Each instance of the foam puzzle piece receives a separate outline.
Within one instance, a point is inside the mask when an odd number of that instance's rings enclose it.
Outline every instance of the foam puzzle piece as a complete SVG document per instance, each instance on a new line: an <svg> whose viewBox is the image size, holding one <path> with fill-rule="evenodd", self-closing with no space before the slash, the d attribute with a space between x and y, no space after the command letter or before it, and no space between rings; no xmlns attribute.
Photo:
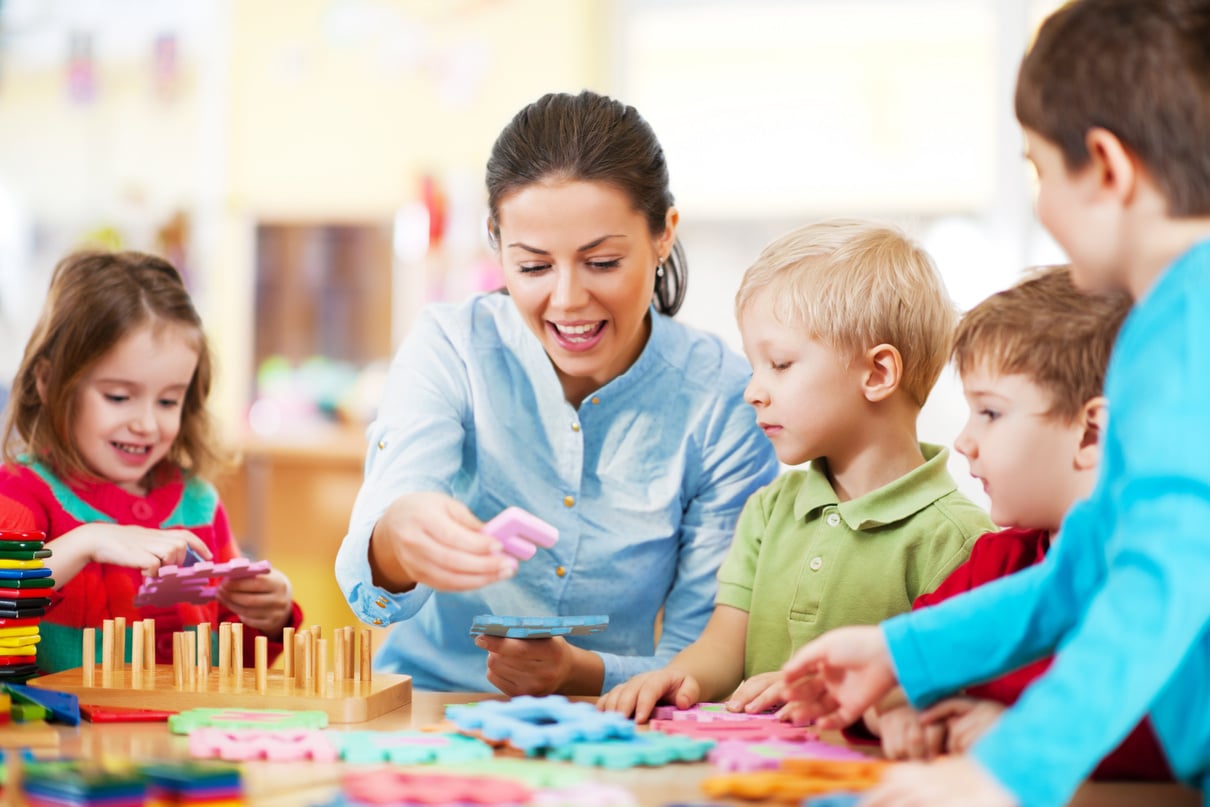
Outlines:
<svg viewBox="0 0 1210 807"><path fill-rule="evenodd" d="M532 755L549 748L560 747L572 742L605 740L614 737L626 739L635 736L635 726L633 722L617 713L597 711L593 705L586 702L571 702L565 696L552 695L544 697L520 696L507 701L488 701L472 705L451 705L446 708L446 716L457 725L460 731L478 731L489 741L507 740L512 746Z"/></svg>
<svg viewBox="0 0 1210 807"><path fill-rule="evenodd" d="M729 772L744 772L778 769L784 759L796 758L842 760L868 760L867 756L847 748L816 740L792 742L774 740L762 742L751 742L729 740L720 742L706 757L719 770Z"/></svg>
<svg viewBox="0 0 1210 807"><path fill-rule="evenodd" d="M187 734L199 728L221 728L228 729L249 728L265 730L274 729L317 729L326 727L328 723L327 713L319 710L297 711L270 709L243 709L195 708L172 716L167 720L170 731L175 734Z"/></svg>
<svg viewBox="0 0 1210 807"><path fill-rule="evenodd" d="M482 531L498 539L504 551L520 560L528 560L536 554L537 546L552 548L557 541L558 533L556 528L524 510L516 506L507 508L486 523Z"/></svg>
<svg viewBox="0 0 1210 807"><path fill-rule="evenodd" d="M702 781L702 789L709 795L716 798L771 799L785 801L799 801L810 797L845 791L859 792L869 789L879 782L885 769L890 763L878 760L846 761L786 759L779 770L727 774L710 777Z"/></svg>
<svg viewBox="0 0 1210 807"><path fill-rule="evenodd" d="M712 721L676 720L652 720L649 724L651 729L668 734L682 734L701 739L762 741L775 740L795 741L814 740L818 739L817 734L811 729L777 721L747 721L717 720Z"/></svg>
<svg viewBox="0 0 1210 807"><path fill-rule="evenodd" d="M40 544L45 542L45 533L40 531L31 531L12 529L0 529L0 541L8 541L35 542Z"/></svg>
<svg viewBox="0 0 1210 807"><path fill-rule="evenodd" d="M596 782L590 782L567 788L535 791L527 807L637 807L639 803L631 792L623 787Z"/></svg>
<svg viewBox="0 0 1210 807"><path fill-rule="evenodd" d="M345 795L355 800L373 805L389 805L401 803L423 805L447 805L458 802L474 805L507 805L528 803L532 796L532 789L512 780L477 776L459 776L435 773L413 773L392 769L380 769L371 772L348 774L344 777L342 784Z"/></svg>
<svg viewBox="0 0 1210 807"><path fill-rule="evenodd" d="M222 563L207 561L197 562L190 566L162 566L155 577L145 577L141 586L134 599L134 606L147 606L164 607L180 603L206 604L215 598L218 586L214 580L240 579L269 573L273 569L267 560L252 562L249 558L235 558Z"/></svg>
<svg viewBox="0 0 1210 807"><path fill-rule="evenodd" d="M507 638L550 638L556 636L574 635L579 636L602 632L608 627L609 619L608 615L521 617L485 614L474 617L470 633L474 635L486 635Z"/></svg>
<svg viewBox="0 0 1210 807"><path fill-rule="evenodd" d="M430 764L439 762L454 763L489 759L494 755L491 746L476 739L457 734L416 731L328 731L326 735L344 761L354 763Z"/></svg>
<svg viewBox="0 0 1210 807"><path fill-rule="evenodd" d="M21 787L29 804L41 799L42 803L65 804L144 804L147 784L137 769L113 770L94 763L67 760L28 763L24 768Z"/></svg>
<svg viewBox="0 0 1210 807"><path fill-rule="evenodd" d="M803 802L802 807L856 807L861 798L861 794L850 792L840 792L807 799Z"/></svg>
<svg viewBox="0 0 1210 807"><path fill-rule="evenodd" d="M728 721L738 722L751 721L777 721L776 710L753 714L744 712L731 712L724 703L699 703L687 709L680 709L672 705L665 705L657 706L652 713L651 719L658 720L690 721L703 722Z"/></svg>
<svg viewBox="0 0 1210 807"><path fill-rule="evenodd" d="M77 696L73 694L25 686L13 683L0 684L0 689L7 692L14 701L20 700L38 705L47 710L54 721L71 726L79 725L81 717L79 701Z"/></svg>
<svg viewBox="0 0 1210 807"><path fill-rule="evenodd" d="M689 737L669 735L648 731L627 739L616 739L591 742L576 742L569 745L552 748L547 753L547 758L570 761L576 764L612 768L628 768L638 766L660 766L678 762L697 762L702 760L715 745L714 740L700 740Z"/></svg>
<svg viewBox="0 0 1210 807"><path fill-rule="evenodd" d="M572 787L588 781L589 777L585 769L567 765L554 765L542 760L527 758L494 757L471 763L436 763L430 770L458 775L477 775L508 779L522 783L533 789L563 789Z"/></svg>
<svg viewBox="0 0 1210 807"><path fill-rule="evenodd" d="M260 760L282 762L312 761L317 762L334 762L340 759L340 751L324 732L316 729L231 729L204 727L189 732L189 750L192 757L200 759L218 759L235 762Z"/></svg>
<svg viewBox="0 0 1210 807"><path fill-rule="evenodd" d="M81 704L80 709L83 719L93 723L151 722L165 722L178 712L175 711L103 706L92 704Z"/></svg>
<svg viewBox="0 0 1210 807"><path fill-rule="evenodd" d="M0 569L0 580L18 580L41 579L49 578L53 573L51 569L44 567L32 569Z"/></svg>
<svg viewBox="0 0 1210 807"><path fill-rule="evenodd" d="M178 761L162 761L142 766L142 772L148 782L150 795L153 800L158 796L171 795L175 797L170 803L175 803L199 793L210 795L217 794L238 797L242 789L241 772L237 766L220 762Z"/></svg>

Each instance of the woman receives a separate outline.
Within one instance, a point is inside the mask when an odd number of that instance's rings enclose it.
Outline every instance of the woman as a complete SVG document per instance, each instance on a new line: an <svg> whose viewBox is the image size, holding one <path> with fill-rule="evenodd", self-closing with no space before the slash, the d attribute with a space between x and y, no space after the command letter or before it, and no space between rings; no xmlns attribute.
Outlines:
<svg viewBox="0 0 1210 807"><path fill-rule="evenodd" d="M371 624L397 623L375 663L379 669L410 674L420 689L483 691L489 683L508 694L598 694L637 673L660 666L699 634L711 610L717 573L746 497L776 475L776 457L741 397L748 367L718 340L672 321L684 295L685 267L663 153L650 128L633 108L594 93L548 95L520 111L496 140L488 165L489 232L504 269L507 294L482 295L460 305L430 305L395 356L378 418L371 428L365 478L336 564L337 577L356 615ZM608 631L574 639L519 640L469 636L473 616L489 613L508 616L609 614ZM481 531L482 521L515 504L559 528L558 544L519 564ZM657 646L653 624L663 607L663 629Z"/></svg>

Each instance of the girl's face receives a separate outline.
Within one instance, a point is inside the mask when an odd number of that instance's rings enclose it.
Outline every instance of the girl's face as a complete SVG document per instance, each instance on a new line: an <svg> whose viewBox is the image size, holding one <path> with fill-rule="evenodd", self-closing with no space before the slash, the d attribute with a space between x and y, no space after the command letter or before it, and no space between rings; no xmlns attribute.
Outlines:
<svg viewBox="0 0 1210 807"><path fill-rule="evenodd" d="M670 208L664 233L653 237L645 219L625 193L609 185L589 180L531 184L504 197L498 205L499 242L506 286L528 326L537 336L556 369L568 401L575 405L627 369L639 356L651 331L647 315L653 296L656 266L672 250L678 213Z"/></svg>
<svg viewBox="0 0 1210 807"><path fill-rule="evenodd" d="M82 380L76 392L77 413L74 434L78 449L90 472L136 495L145 495L144 478L168 453L180 430L182 407L199 359L191 329L174 324L148 323L131 331L95 364Z"/></svg>

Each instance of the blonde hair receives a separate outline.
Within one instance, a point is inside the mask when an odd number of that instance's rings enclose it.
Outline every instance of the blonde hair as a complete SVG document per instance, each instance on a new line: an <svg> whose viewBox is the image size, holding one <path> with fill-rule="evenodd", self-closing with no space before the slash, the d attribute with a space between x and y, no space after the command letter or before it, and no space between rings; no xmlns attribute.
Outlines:
<svg viewBox="0 0 1210 807"><path fill-rule="evenodd" d="M745 273L736 297L736 316L740 320L759 294L771 294L773 314L783 325L801 325L813 339L818 339L841 353L855 355L879 344L889 344L899 351L904 366L901 385L918 405L923 406L949 355L957 314L930 255L896 227L859 220L835 219L800 227L769 244Z"/></svg>
<svg viewBox="0 0 1210 807"><path fill-rule="evenodd" d="M1024 374L1052 396L1050 416L1068 423L1076 417L1087 402L1101 395L1110 355L1119 330L1133 303L1125 292L1083 292L1073 284L1069 265L1038 268L1013 286L982 301L963 316L957 330L953 353L955 364L961 375L977 367L1001 375Z"/></svg>

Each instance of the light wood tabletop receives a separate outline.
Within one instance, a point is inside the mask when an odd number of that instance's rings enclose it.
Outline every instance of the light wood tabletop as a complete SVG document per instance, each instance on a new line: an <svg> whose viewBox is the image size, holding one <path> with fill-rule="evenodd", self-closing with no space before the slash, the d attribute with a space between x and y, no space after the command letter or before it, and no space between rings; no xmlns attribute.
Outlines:
<svg viewBox="0 0 1210 807"><path fill-rule="evenodd" d="M188 758L187 738L170 734L164 723L84 724L77 728L61 727L59 756L101 759L133 759L141 761ZM244 765L244 784L248 804L270 807L297 807L320 803L337 793L343 763L280 763L258 762ZM715 772L709 764L701 763L612 771L593 768L584 770L590 779L627 787L644 807L655 807L682 802L739 804L743 802L711 802L700 789L700 781ZM1172 785L1104 784L1086 784L1071 804L1083 807L1196 807L1202 803L1194 791ZM393 730L417 728L441 722L446 705L501 697L476 693L439 693L415 692L411 704L369 722L332 727L353 730ZM10 786L6 794L9 805L19 805ZM825 735L825 739L839 742L838 735ZM543 764L564 765L568 763L551 762Z"/></svg>

